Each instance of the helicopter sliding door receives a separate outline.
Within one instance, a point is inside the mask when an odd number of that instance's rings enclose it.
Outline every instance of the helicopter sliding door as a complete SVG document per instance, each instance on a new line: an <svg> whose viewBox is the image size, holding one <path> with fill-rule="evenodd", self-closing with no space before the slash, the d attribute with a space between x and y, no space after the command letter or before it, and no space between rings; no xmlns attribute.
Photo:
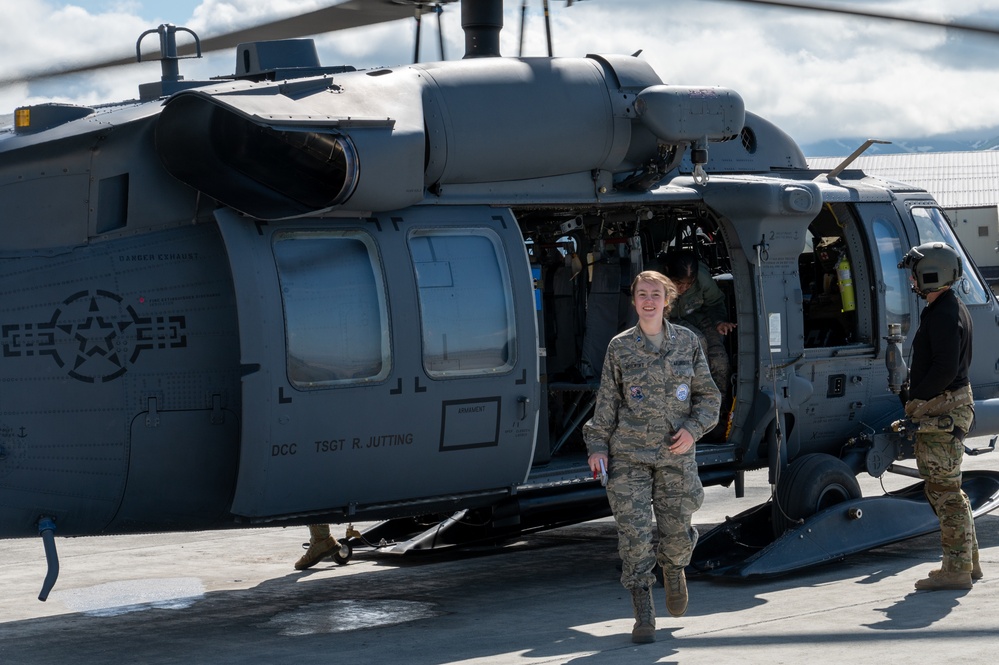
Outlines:
<svg viewBox="0 0 999 665"><path fill-rule="evenodd" d="M418 512L413 506L470 504L506 492L525 480L532 461L539 399L538 360L531 277L521 235L510 213L487 208L414 208L373 219L300 220L272 223L254 222L224 210L216 215L227 247L237 295L243 375L241 455L233 513L253 518L302 515L385 516Z"/></svg>

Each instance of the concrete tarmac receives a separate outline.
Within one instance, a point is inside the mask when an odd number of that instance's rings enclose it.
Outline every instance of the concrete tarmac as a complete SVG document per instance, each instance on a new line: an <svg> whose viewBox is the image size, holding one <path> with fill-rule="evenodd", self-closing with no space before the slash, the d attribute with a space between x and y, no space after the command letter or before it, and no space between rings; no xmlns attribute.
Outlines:
<svg viewBox="0 0 999 665"><path fill-rule="evenodd" d="M519 665L579 663L848 663L856 664L992 662L999 643L999 514L998 510L976 520L985 577L969 591L914 592L913 583L940 564L939 534L916 538L793 575L752 582L691 579L689 612L679 619L667 616L662 586L654 590L659 618L656 644L632 645L630 595L620 586L614 524L609 518L536 534L498 549L408 557L359 551L346 567L328 560L303 573L292 569L308 532L302 527L155 535L57 539L62 573L47 602L36 600L46 571L41 540L0 541L0 662L4 665L164 664L393 663L420 665ZM711 487L696 521L704 529L769 498L765 472L748 474L746 498L735 499L731 489ZM965 468L999 468L999 454L966 458ZM883 493L880 480L861 477L865 496ZM916 481L889 475L883 488L895 491Z"/></svg>

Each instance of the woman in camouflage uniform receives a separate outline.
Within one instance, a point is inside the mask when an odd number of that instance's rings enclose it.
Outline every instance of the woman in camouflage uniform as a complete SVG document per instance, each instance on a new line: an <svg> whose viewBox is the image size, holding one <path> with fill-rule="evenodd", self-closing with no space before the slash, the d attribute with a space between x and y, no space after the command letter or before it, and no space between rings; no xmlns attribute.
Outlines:
<svg viewBox="0 0 999 665"><path fill-rule="evenodd" d="M717 423L721 396L712 378L696 334L665 320L664 315L678 294L675 285L661 273L645 270L632 283L632 298L640 324L615 336L608 345L593 417L584 427L590 467L596 474L605 466L608 474L607 495L618 526L623 586L631 591L636 620L632 634L633 642L654 642L655 615L651 589L656 580L652 570L657 562L663 567L667 608L672 616L683 616L688 602L684 572L698 535L690 520L704 499L695 459L695 441ZM653 551L653 517L658 531L659 546Z"/></svg>

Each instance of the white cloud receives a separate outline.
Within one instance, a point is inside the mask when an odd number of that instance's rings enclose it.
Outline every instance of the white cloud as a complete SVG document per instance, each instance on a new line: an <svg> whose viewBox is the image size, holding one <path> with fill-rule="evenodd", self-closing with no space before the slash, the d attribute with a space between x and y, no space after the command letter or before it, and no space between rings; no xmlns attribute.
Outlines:
<svg viewBox="0 0 999 665"><path fill-rule="evenodd" d="M556 56L580 56L589 53L631 53L639 49L667 83L720 85L738 90L750 110L770 118L802 143L840 136L894 138L927 136L948 131L982 129L999 125L999 68L993 67L999 53L999 38L976 37L961 33L804 11L796 12L714 0L584 0L567 9L564 2L551 1L552 31ZM38 0L5 17L0 56L8 73L91 58L102 53L130 54L140 32L156 26L140 16L143 6L163 14L160 4L108 0L89 12L54 0ZM158 78L159 68L152 64L40 84L0 88L0 114L24 103L52 100L93 104L136 97L138 83ZM352 64L359 67L404 64L412 60L414 29L412 23L402 22L328 34L317 39L323 64ZM205 0L186 18L169 18L205 35L331 4L331 0ZM999 11L994 0L872 0L866 3L844 2L846 6L999 25ZM232 54L224 53L199 61L182 61L181 73L190 80L233 72ZM525 44L526 55L546 54L545 34L540 2L530 2ZM445 7L443 26L448 57L459 58L465 48L457 4ZM514 56L518 51L520 2L507 0L501 51ZM436 18L424 18L422 60L438 58Z"/></svg>

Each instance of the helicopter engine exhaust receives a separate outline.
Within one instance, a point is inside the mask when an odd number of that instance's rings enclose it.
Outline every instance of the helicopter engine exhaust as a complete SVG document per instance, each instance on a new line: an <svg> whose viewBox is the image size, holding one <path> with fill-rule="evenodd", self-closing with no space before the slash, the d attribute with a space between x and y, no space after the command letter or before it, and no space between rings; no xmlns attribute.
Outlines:
<svg viewBox="0 0 999 665"><path fill-rule="evenodd" d="M746 121L743 100L731 89L664 85L648 64L634 57L594 55L586 58L542 59L483 58L341 74L286 83L239 82L177 93L166 101L156 126L155 144L163 165L179 180L237 210L261 219L279 219L337 210L365 213L394 210L423 202L429 191L438 193L447 186L541 178L576 177L592 183L595 171L624 178L657 159L663 145L695 147L698 165L707 162L707 141L724 141L738 135Z"/></svg>
<svg viewBox="0 0 999 665"><path fill-rule="evenodd" d="M357 178L356 153L349 139L333 131L305 127L298 130L284 130L253 122L214 103L206 103L213 98L197 95L181 95L171 102L160 119L157 134L159 153L164 164L177 178L222 201L239 200L241 209L252 210L261 217L309 212L342 203L353 193ZM283 168L271 168L278 162Z"/></svg>

